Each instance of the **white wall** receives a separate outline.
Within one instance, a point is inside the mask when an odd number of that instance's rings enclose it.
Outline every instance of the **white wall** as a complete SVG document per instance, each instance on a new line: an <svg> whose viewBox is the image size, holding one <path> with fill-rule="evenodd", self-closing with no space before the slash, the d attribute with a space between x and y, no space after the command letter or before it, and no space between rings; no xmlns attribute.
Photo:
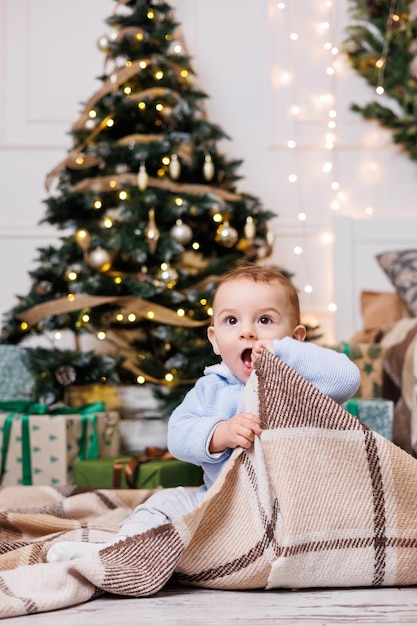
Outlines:
<svg viewBox="0 0 417 626"><path fill-rule="evenodd" d="M173 0L200 86L210 97L206 105L211 120L221 125L233 140L222 146L232 158L242 158L240 190L259 196L267 207L278 213L273 225L276 237L274 261L294 274L294 281L301 291L302 309L316 318L330 341L333 336L333 314L327 310L333 299L333 244L322 242L322 234L330 232L334 212L371 219L365 211L371 206L374 217L412 215L417 187L416 164L391 143L391 133L349 111L350 102L365 103L375 96L363 79L352 70L342 54L334 55L324 49L327 40L340 47L346 25L348 0L333 0L333 7L323 0L287 0L285 9L279 9L277 0ZM112 0L0 0L0 172L2 208L0 212L0 268L1 274L0 313L15 304L15 294L26 292L35 249L58 235L48 224L38 225L44 214L44 177L65 156L70 144L67 134L82 105L101 84L94 78L102 72L104 58L95 45L100 35L110 31L104 22L117 4ZM333 150L324 147L330 110L337 111ZM334 166L331 174L323 174L323 164L328 161ZM298 115L291 114L290 109L295 103L301 108ZM287 140L296 140L297 148L288 149ZM290 174L297 174L298 183L289 183ZM294 254L295 246L302 246L303 254ZM306 214L307 221L299 222L300 211ZM326 72L330 64L336 72L331 76ZM303 291L307 284L313 287L311 294ZM330 187L337 180L339 192ZM298 33L297 41L290 38L292 33ZM323 22L329 22L330 27L323 30Z"/></svg>

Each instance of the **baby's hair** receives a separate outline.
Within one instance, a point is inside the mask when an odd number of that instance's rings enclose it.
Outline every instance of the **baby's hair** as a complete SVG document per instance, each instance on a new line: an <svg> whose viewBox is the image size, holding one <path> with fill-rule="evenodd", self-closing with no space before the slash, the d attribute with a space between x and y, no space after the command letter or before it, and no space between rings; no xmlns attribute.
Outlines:
<svg viewBox="0 0 417 626"><path fill-rule="evenodd" d="M245 278L256 283L269 284L276 282L286 289L289 299L290 304L293 310L296 326L301 323L300 305L298 293L295 287L288 277L283 274L276 266L260 266L254 263L243 262L239 264L224 274L218 284L217 289L225 283L242 278Z"/></svg>

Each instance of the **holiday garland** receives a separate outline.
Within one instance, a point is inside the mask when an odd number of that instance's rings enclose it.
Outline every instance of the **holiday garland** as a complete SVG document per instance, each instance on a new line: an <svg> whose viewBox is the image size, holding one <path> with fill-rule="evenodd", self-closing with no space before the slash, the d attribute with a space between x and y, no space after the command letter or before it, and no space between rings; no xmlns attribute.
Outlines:
<svg viewBox="0 0 417 626"><path fill-rule="evenodd" d="M351 0L350 12L353 21L346 29L347 37L344 43L344 49L354 69L366 79L376 90L376 99L364 106L352 103L351 110L361 113L364 118L377 120L382 126L391 129L394 143L401 145L413 161L417 159L417 11L412 0Z"/></svg>

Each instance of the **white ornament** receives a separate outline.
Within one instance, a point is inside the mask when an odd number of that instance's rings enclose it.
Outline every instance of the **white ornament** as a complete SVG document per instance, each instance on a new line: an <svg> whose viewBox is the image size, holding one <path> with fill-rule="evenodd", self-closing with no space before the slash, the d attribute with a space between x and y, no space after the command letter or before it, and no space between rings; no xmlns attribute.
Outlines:
<svg viewBox="0 0 417 626"><path fill-rule="evenodd" d="M149 178L144 164L141 164L139 168L139 173L138 171L137 179L138 187L140 191L144 191L147 187Z"/></svg>
<svg viewBox="0 0 417 626"><path fill-rule="evenodd" d="M206 181L211 181L214 175L215 170L211 155L206 153L205 160L203 167L203 174Z"/></svg>
<svg viewBox="0 0 417 626"><path fill-rule="evenodd" d="M246 219L246 220L244 228L244 233L246 238L250 243L254 240L256 233L256 226L253 217L249 216Z"/></svg>
<svg viewBox="0 0 417 626"><path fill-rule="evenodd" d="M183 223L181 219L177 219L176 224L172 227L170 231L170 235L174 240L183 245L187 244L191 241L193 234L191 227L187 224Z"/></svg>
<svg viewBox="0 0 417 626"><path fill-rule="evenodd" d="M88 264L92 267L96 269L102 270L110 265L111 261L110 255L108 251L100 247L98 247L89 253L88 258Z"/></svg>
<svg viewBox="0 0 417 626"><path fill-rule="evenodd" d="M177 155L176 154L172 154L169 166L169 171L170 175L173 180L177 180L179 178L181 171L181 165Z"/></svg>

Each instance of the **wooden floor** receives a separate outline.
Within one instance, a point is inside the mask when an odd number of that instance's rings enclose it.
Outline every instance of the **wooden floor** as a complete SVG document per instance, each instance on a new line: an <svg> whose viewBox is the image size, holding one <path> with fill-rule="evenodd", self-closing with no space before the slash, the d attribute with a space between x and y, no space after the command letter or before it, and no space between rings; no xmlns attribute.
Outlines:
<svg viewBox="0 0 417 626"><path fill-rule="evenodd" d="M388 624L417 625L417 588L342 589L289 591L285 590L257 591L220 591L199 589L170 585L155 596L148 598L127 598L107 595L84 604L53 612L8 619L3 622L9 626L175 626L227 626L290 625L294 624L320 626L335 624L373 625Z"/></svg>

